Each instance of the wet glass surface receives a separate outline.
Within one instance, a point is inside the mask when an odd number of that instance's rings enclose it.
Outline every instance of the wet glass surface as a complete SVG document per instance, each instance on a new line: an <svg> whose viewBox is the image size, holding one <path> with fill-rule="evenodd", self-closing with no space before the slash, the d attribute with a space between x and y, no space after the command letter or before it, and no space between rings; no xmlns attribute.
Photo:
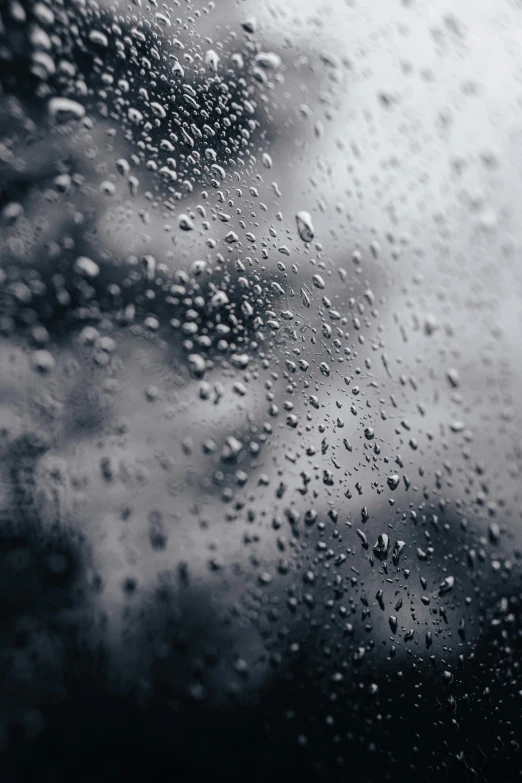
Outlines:
<svg viewBox="0 0 522 783"><path fill-rule="evenodd" d="M174 780L433 781L520 781L521 421L521 70L519 60L522 8L518 2L340 2L201 2L15 1L0 4L0 672L0 767L5 781L113 781L170 775Z"/></svg>

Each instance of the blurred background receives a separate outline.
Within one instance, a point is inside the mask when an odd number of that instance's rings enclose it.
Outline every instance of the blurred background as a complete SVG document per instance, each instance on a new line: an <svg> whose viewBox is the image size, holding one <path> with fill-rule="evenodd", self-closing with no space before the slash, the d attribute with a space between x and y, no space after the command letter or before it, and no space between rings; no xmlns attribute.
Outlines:
<svg viewBox="0 0 522 783"><path fill-rule="evenodd" d="M436 779L519 779L520 649L521 277L518 199L520 184L520 3L373 2L65 3L2 3L0 159L2 516L1 591L2 744L7 780L101 779L173 771L179 780L296 774L312 780Z"/></svg>

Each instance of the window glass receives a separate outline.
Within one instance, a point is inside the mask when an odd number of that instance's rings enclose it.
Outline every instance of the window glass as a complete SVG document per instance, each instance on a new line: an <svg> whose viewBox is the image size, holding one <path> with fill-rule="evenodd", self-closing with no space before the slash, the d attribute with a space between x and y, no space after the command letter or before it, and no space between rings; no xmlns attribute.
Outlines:
<svg viewBox="0 0 522 783"><path fill-rule="evenodd" d="M10 0L0 5L0 609L0 761L8 781L122 780L168 774L181 781L282 779L375 781L520 779L521 348L520 181L520 4L508 0L447 3L286 0L231 2Z"/></svg>

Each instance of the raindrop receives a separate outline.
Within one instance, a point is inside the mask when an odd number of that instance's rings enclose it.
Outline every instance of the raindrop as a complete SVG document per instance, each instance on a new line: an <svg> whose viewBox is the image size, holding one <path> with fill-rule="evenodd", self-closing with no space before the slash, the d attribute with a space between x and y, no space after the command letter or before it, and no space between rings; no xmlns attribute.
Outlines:
<svg viewBox="0 0 522 783"><path fill-rule="evenodd" d="M445 594L449 592L453 589L455 580L453 576L447 576L441 583L439 587L439 594L441 595Z"/></svg>
<svg viewBox="0 0 522 783"><path fill-rule="evenodd" d="M303 242L308 243L312 241L315 234L311 216L308 212L301 210L296 215L297 228L300 237Z"/></svg>
<svg viewBox="0 0 522 783"><path fill-rule="evenodd" d="M373 551L377 558L383 560L387 558L388 554L389 542L389 537L385 534L379 534L376 542L373 547Z"/></svg>
<svg viewBox="0 0 522 783"><path fill-rule="evenodd" d="M71 99L60 97L55 97L50 99L48 106L49 113L57 120L63 122L73 119L80 119L84 117L85 113L85 109L83 105Z"/></svg>
<svg viewBox="0 0 522 783"><path fill-rule="evenodd" d="M398 566L402 551L403 551L406 545L404 541L399 540L395 542L392 552L392 561L394 566Z"/></svg>
<svg viewBox="0 0 522 783"><path fill-rule="evenodd" d="M186 232L194 230L194 225L193 221L189 217L189 216L185 214L181 214L178 219L178 224L181 229Z"/></svg>
<svg viewBox="0 0 522 783"><path fill-rule="evenodd" d="M393 474L389 476L388 475L387 482L388 486L392 491L396 490L399 485L400 479L400 478L398 474Z"/></svg>

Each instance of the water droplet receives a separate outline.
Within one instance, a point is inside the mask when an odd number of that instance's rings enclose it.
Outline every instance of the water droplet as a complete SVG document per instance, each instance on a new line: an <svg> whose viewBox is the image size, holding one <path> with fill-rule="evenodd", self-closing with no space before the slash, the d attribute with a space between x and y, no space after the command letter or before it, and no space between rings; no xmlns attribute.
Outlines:
<svg viewBox="0 0 522 783"><path fill-rule="evenodd" d="M31 363L34 369L43 374L49 373L53 371L56 363L54 358L50 352L46 350L36 350L31 355Z"/></svg>
<svg viewBox="0 0 522 783"><path fill-rule="evenodd" d="M194 230L194 223L187 214L181 214L178 219L178 224L181 229L186 232Z"/></svg>
<svg viewBox="0 0 522 783"><path fill-rule="evenodd" d="M55 97L50 99L48 106L49 113L57 120L63 122L73 119L82 119L85 115L85 109L83 105L71 99L60 97Z"/></svg>
<svg viewBox="0 0 522 783"><path fill-rule="evenodd" d="M399 540L395 542L392 552L392 560L393 564L397 567L399 564L400 556L406 545L404 541Z"/></svg>
<svg viewBox="0 0 522 783"><path fill-rule="evenodd" d="M93 278L97 277L100 271L99 266L91 259L85 256L81 256L76 259L74 266L76 273L89 278Z"/></svg>
<svg viewBox="0 0 522 783"><path fill-rule="evenodd" d="M107 36L103 32L96 30L91 30L89 34L89 40L93 43L99 46L107 47L109 42Z"/></svg>
<svg viewBox="0 0 522 783"><path fill-rule="evenodd" d="M393 474L389 476L388 475L387 482L388 486L393 492L398 487L400 482L400 478L398 474Z"/></svg>
<svg viewBox="0 0 522 783"><path fill-rule="evenodd" d="M306 243L312 242L315 234L311 216L308 212L301 210L296 215L297 228L301 240Z"/></svg>
<svg viewBox="0 0 522 783"><path fill-rule="evenodd" d="M251 16L244 20L241 24L241 26L245 32L251 34L255 33L257 26L257 22L255 17Z"/></svg>
<svg viewBox="0 0 522 783"><path fill-rule="evenodd" d="M373 548L373 551L377 558L382 560L386 559L388 555L389 541L387 534L379 534L376 542Z"/></svg>
<svg viewBox="0 0 522 783"><path fill-rule="evenodd" d="M212 71L217 72L220 59L218 54L214 50L210 49L206 52L205 60L206 64Z"/></svg>
<svg viewBox="0 0 522 783"><path fill-rule="evenodd" d="M447 576L441 583L439 587L439 594L442 595L451 591L454 586L455 580L453 576Z"/></svg>

